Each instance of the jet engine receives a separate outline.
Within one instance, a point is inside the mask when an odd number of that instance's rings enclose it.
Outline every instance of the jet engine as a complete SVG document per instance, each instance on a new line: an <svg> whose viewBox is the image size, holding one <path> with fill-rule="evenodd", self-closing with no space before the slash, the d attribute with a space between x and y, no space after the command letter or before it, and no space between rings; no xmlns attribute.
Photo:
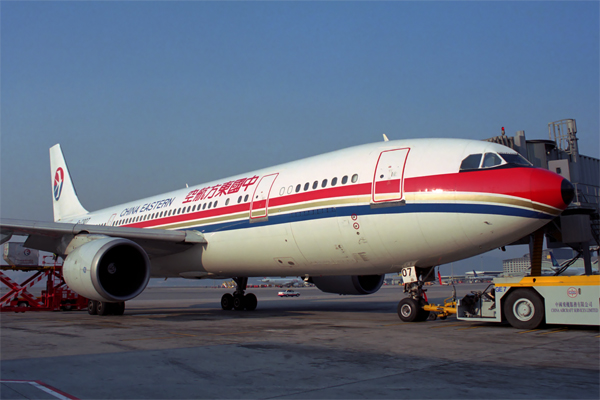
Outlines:
<svg viewBox="0 0 600 400"><path fill-rule="evenodd" d="M148 256L141 246L130 240L121 238L104 237L99 239L92 240L77 247L69 253L64 262L63 269L64 278L68 286L77 293L90 299L106 302L120 302L132 299L141 293L148 283L150 276L150 262Z"/></svg>
<svg viewBox="0 0 600 400"><path fill-rule="evenodd" d="M384 280L384 275L363 275L361 276L333 276L311 277L310 280L319 289L324 292L351 295L363 295L372 294L378 291L382 285Z"/></svg>

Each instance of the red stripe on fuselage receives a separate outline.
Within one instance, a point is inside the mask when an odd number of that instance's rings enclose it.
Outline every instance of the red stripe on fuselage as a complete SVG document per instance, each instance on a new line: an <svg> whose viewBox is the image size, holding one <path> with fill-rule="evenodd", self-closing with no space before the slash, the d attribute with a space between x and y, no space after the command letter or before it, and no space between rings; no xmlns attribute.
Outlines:
<svg viewBox="0 0 600 400"><path fill-rule="evenodd" d="M566 207L562 200L560 186L563 178L555 173L545 170L536 168L504 168L409 178L404 179L404 192L431 192L437 190L448 192L472 192L496 194L518 197L563 209ZM368 182L315 190L283 196L269 198L269 208L286 206L298 203L346 197L370 195L372 184ZM128 224L127 226L144 228L159 225L172 224L245 212L250 211L250 202L236 204L155 219ZM398 190L400 179L377 183L378 193L392 193ZM264 208L264 201L259 201L254 204L255 209Z"/></svg>
<svg viewBox="0 0 600 400"><path fill-rule="evenodd" d="M517 197L552 206L558 208L565 208L560 189L563 178L559 175L547 170L536 168L502 168L500 169L480 170L450 174L429 176L405 179L404 187L406 192L425 192L437 190L452 192L474 192L498 194Z"/></svg>

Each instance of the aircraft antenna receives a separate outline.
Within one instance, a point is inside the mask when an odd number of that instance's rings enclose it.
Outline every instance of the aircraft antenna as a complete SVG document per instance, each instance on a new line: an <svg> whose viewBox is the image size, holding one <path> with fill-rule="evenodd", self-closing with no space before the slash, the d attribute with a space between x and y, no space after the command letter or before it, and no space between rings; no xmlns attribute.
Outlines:
<svg viewBox="0 0 600 400"><path fill-rule="evenodd" d="M384 142L388 142L389 140L385 133L383 135Z"/></svg>

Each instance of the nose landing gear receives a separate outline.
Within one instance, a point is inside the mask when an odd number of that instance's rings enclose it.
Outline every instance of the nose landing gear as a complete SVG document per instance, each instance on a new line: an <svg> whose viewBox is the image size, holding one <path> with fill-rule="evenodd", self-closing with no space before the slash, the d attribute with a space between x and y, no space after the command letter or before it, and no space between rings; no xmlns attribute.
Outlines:
<svg viewBox="0 0 600 400"><path fill-rule="evenodd" d="M424 282L420 280L416 282L409 283L405 285L404 291L409 293L410 297L405 298L400 301L397 309L398 315L403 322L419 322L427 320L429 318L430 312L423 309L424 306L428 305L426 298L425 291L422 287Z"/></svg>
<svg viewBox="0 0 600 400"><path fill-rule="evenodd" d="M227 293L222 296L221 301L221 306L223 310L229 310L233 309L241 311L244 310L251 311L257 308L257 299L255 295L251 293L245 294L248 278L246 277L237 277L232 279L236 282L236 291L232 294Z"/></svg>

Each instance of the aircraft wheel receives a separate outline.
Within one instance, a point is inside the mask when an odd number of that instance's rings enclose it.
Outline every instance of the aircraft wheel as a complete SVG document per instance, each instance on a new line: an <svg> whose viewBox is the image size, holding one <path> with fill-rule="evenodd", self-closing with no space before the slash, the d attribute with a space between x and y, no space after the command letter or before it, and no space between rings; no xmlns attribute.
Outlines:
<svg viewBox="0 0 600 400"><path fill-rule="evenodd" d="M109 315L112 307L111 308L111 303L101 301L97 301L97 315L104 316Z"/></svg>
<svg viewBox="0 0 600 400"><path fill-rule="evenodd" d="M221 306L223 310L231 310L233 307L233 302L234 300L232 295L228 293L227 293L223 295L221 299Z"/></svg>
<svg viewBox="0 0 600 400"><path fill-rule="evenodd" d="M244 301L246 310L251 311L256 309L257 305L257 300L256 296L252 293L249 293L244 296Z"/></svg>
<svg viewBox="0 0 600 400"><path fill-rule="evenodd" d="M398 315L403 322L413 322L418 321L419 312L420 308L417 301L409 297L410 298L405 298L400 301L398 305L397 311Z"/></svg>
<svg viewBox="0 0 600 400"><path fill-rule="evenodd" d="M421 308L424 307L422 306L430 304L426 301L422 300L419 305L418 318L414 321L418 321L420 322L428 320L428 319L432 313L430 311L426 311ZM432 314L435 315L435 313Z"/></svg>
<svg viewBox="0 0 600 400"><path fill-rule="evenodd" d="M244 310L245 305L244 298L243 296L239 295L233 297L233 307L234 309L239 311Z"/></svg>
<svg viewBox="0 0 600 400"><path fill-rule="evenodd" d="M94 300L88 300L88 307L87 307L89 315L97 315L98 311L98 301Z"/></svg>
<svg viewBox="0 0 600 400"><path fill-rule="evenodd" d="M125 310L125 302L120 302L112 304L111 303L112 309L112 314L119 316L123 315Z"/></svg>
<svg viewBox="0 0 600 400"><path fill-rule="evenodd" d="M544 321L544 304L542 298L532 290L528 289L518 289L508 294L504 306L504 312L507 320L513 327L521 329L534 329L540 326Z"/></svg>

